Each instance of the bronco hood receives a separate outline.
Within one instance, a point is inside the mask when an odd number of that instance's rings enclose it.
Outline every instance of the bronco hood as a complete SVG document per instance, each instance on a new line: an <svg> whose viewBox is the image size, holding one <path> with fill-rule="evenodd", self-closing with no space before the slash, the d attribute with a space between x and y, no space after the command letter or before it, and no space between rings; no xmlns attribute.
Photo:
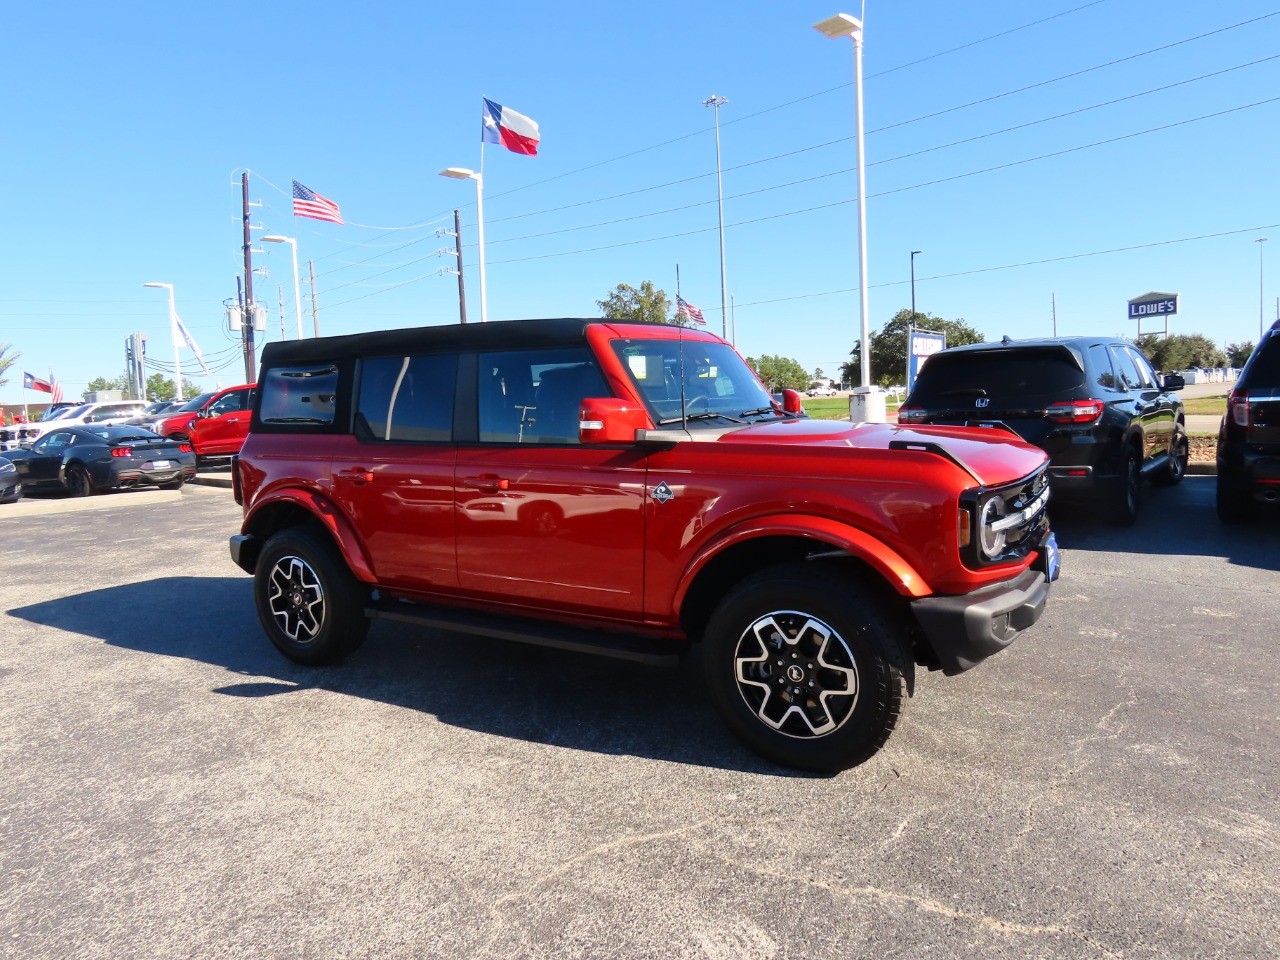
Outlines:
<svg viewBox="0 0 1280 960"><path fill-rule="evenodd" d="M843 421L803 419L755 425L720 433L716 440L731 443L842 447L866 450L911 450L936 453L953 461L983 485L1007 482L1009 478L1027 476L1047 462L1047 455L1040 449L1024 442L1014 434L998 428L954 427L863 423L851 424Z"/></svg>

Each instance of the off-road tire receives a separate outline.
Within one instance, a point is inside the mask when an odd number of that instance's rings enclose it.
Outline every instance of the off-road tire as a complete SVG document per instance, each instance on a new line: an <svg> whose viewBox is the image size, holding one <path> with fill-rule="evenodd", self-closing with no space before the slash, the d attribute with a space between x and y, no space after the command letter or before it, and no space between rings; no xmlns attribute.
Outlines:
<svg viewBox="0 0 1280 960"><path fill-rule="evenodd" d="M702 639L703 665L712 698L732 732L753 751L778 764L825 773L838 771L868 760L888 739L902 710L910 663L899 622L863 585L831 566L811 562L781 565L750 575L728 593L712 616Z"/></svg>
<svg viewBox="0 0 1280 960"><path fill-rule="evenodd" d="M257 561L255 577L255 602L260 620L271 642L289 659L304 665L318 665L338 660L356 650L363 643L370 624L364 613L369 590L352 575L332 541L324 533L296 526L277 533L266 542Z"/></svg>

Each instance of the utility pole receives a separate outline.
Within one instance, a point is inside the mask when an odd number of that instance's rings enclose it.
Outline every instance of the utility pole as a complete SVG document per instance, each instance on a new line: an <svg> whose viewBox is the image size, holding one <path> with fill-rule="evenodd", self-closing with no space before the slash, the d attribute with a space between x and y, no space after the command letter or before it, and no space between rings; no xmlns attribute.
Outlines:
<svg viewBox="0 0 1280 960"><path fill-rule="evenodd" d="M242 172L242 199L244 278L245 289L244 318L242 325L242 345L245 368L246 383L256 382L256 358L254 340L254 308L251 253L252 247L250 228L250 210L248 186L248 170Z"/></svg>
<svg viewBox="0 0 1280 960"><path fill-rule="evenodd" d="M282 341L286 339L283 289L282 285L278 285L279 307L279 315Z"/></svg>
<svg viewBox="0 0 1280 960"><path fill-rule="evenodd" d="M316 288L314 270L314 261L309 259L308 262L310 290L312 306L314 336L318 338L320 336L318 320L318 312Z"/></svg>
<svg viewBox="0 0 1280 960"><path fill-rule="evenodd" d="M464 279L460 220L459 211L455 208L454 213L455 228L454 233L458 270L457 268L460 312L460 324L467 324L465 285Z"/></svg>

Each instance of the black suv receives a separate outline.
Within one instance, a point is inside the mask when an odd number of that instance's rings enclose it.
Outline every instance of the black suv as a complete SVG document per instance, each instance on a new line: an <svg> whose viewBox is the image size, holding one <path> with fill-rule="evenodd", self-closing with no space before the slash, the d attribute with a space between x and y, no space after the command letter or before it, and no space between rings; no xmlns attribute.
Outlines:
<svg viewBox="0 0 1280 960"><path fill-rule="evenodd" d="M1140 478L1171 486L1185 475L1189 452L1182 401L1172 392L1185 386L1181 375L1159 376L1139 349L1123 339L1071 337L1013 341L1006 337L1002 342L953 347L929 357L898 416L900 423L948 424L1008 428L1050 455L1049 474L1055 500L1102 502L1108 518L1120 525L1132 524L1138 513Z"/></svg>
<svg viewBox="0 0 1280 960"><path fill-rule="evenodd" d="M1260 340L1244 367L1235 387L1229 395L1227 411L1220 428L1217 453L1217 510L1223 522L1243 522L1251 518L1257 502L1280 503L1280 320Z"/></svg>

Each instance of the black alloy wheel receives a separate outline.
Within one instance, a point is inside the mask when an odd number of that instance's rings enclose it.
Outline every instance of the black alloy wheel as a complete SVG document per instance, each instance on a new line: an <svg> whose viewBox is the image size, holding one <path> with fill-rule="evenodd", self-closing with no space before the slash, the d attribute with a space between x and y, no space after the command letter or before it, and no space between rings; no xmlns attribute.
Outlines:
<svg viewBox="0 0 1280 960"><path fill-rule="evenodd" d="M1178 423L1169 450L1169 459L1166 468L1152 477L1154 483L1164 486L1172 486L1181 482L1187 472L1189 460L1189 439L1182 425Z"/></svg>
<svg viewBox="0 0 1280 960"><path fill-rule="evenodd" d="M65 485L71 497L89 497L93 492L92 482L87 470L81 464L72 464L65 469Z"/></svg>
<svg viewBox="0 0 1280 960"><path fill-rule="evenodd" d="M369 591L353 576L328 536L308 528L289 528L269 538L257 562L255 577L255 601L261 622L270 640L286 657L300 664L317 665L340 659L357 649L364 641L369 625L364 611Z"/></svg>
<svg viewBox="0 0 1280 960"><path fill-rule="evenodd" d="M909 664L895 620L857 582L824 564L804 563L773 567L748 577L728 594L712 617L703 639L703 662L712 697L733 733L754 751L781 765L828 773L856 765L873 755L887 740L901 712Z"/></svg>
<svg viewBox="0 0 1280 960"><path fill-rule="evenodd" d="M1138 455L1133 447L1127 446L1121 455L1117 480L1110 507L1110 518L1116 526L1131 526L1136 520L1139 512L1141 479Z"/></svg>

